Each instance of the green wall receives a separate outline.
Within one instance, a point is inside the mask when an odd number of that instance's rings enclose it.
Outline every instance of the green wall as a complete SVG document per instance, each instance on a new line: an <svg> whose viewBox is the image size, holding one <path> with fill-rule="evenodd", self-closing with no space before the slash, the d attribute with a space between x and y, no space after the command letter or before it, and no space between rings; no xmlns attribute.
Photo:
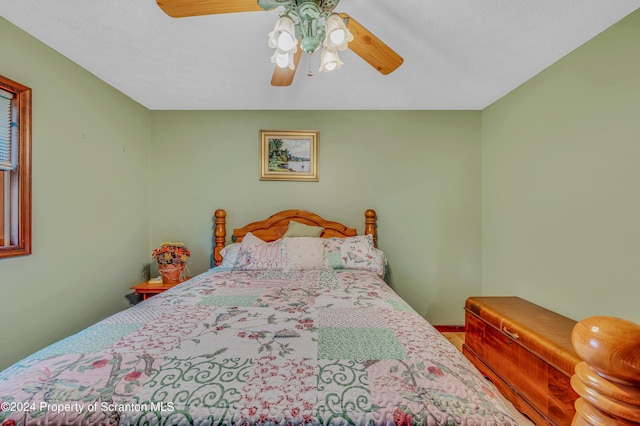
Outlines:
<svg viewBox="0 0 640 426"><path fill-rule="evenodd" d="M590 315L613 315L640 322L640 52L640 10L598 36L484 111L482 117L483 219L483 293L487 295L513 294L526 298L577 320Z"/></svg>
<svg viewBox="0 0 640 426"><path fill-rule="evenodd" d="M33 88L33 255L0 260L0 370L32 352L128 306L124 297L131 285L141 281L141 271L149 259L149 180L150 112L6 21L0 17L0 52L11 60L0 61L0 74Z"/></svg>
<svg viewBox="0 0 640 426"><path fill-rule="evenodd" d="M227 209L228 231L284 209L303 208L358 228L361 233L364 227L364 210L374 208L378 215L379 246L387 255L392 269L388 283L421 314L434 324L464 324L463 307L466 296L480 293L481 237L480 112L386 111L153 111L152 115L151 188L151 246L170 240L183 240L193 252L190 267L192 273L201 273L209 267L213 211L218 208ZM259 129L319 130L319 182L289 182L259 181Z"/></svg>

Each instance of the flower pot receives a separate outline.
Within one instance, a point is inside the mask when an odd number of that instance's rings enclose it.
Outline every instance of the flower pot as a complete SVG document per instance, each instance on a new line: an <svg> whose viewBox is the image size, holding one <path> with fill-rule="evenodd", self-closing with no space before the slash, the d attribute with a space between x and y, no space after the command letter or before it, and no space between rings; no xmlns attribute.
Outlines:
<svg viewBox="0 0 640 426"><path fill-rule="evenodd" d="M168 284L177 284L185 280L184 275L185 264L159 264L158 267L160 273L162 277L163 283Z"/></svg>

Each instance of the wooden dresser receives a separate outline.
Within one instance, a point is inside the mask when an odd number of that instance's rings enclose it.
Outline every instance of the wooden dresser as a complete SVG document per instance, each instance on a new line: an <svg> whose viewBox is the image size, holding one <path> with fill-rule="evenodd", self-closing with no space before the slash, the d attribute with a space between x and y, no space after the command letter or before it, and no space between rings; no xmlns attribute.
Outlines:
<svg viewBox="0 0 640 426"><path fill-rule="evenodd" d="M570 425L575 412L573 404L578 397L571 387L570 382L575 366L580 360L571 347L571 334L575 321L517 297L472 297L466 300L465 313L465 340L463 352L477 368L495 384L503 395L512 402L515 407L538 425Z"/></svg>

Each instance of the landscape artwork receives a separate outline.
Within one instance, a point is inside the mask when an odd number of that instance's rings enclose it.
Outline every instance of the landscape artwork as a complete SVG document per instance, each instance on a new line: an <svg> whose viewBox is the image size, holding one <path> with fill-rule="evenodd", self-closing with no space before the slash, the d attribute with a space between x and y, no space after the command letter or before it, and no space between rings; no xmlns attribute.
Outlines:
<svg viewBox="0 0 640 426"><path fill-rule="evenodd" d="M261 130L260 145L260 180L318 181L318 161L317 157L318 147L318 131L271 131Z"/></svg>

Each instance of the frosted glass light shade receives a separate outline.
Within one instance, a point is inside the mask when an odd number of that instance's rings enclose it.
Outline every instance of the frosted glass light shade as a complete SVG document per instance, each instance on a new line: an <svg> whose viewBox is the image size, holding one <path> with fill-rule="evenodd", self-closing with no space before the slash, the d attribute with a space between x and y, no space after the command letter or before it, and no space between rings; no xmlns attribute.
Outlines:
<svg viewBox="0 0 640 426"><path fill-rule="evenodd" d="M325 44L329 47L331 47L341 51L346 49L349 42L353 40L353 36L347 28L342 18L338 14L333 14L327 19L326 26L326 37Z"/></svg>
<svg viewBox="0 0 640 426"><path fill-rule="evenodd" d="M271 62L277 64L275 65L281 68L288 68L292 70L294 69L294 54L290 52L284 52L276 48L276 51L271 58Z"/></svg>
<svg viewBox="0 0 640 426"><path fill-rule="evenodd" d="M329 34L329 35L331 43L335 46L339 46L339 45L343 44L344 41L346 37L345 38L345 33L342 29L338 29L333 31Z"/></svg>
<svg viewBox="0 0 640 426"><path fill-rule="evenodd" d="M279 50L286 51L286 52L295 51L296 47L296 43L297 41L290 33L286 32L282 32L278 38L277 46Z"/></svg>
<svg viewBox="0 0 640 426"><path fill-rule="evenodd" d="M268 45L273 48L277 48L282 51L295 53L297 49L297 41L295 33L295 26L293 21L288 16L282 16L277 21L273 31L269 33L268 37L269 37Z"/></svg>
<svg viewBox="0 0 640 426"><path fill-rule="evenodd" d="M324 47L321 52L321 63L320 72L328 72L336 69L340 69L344 62L341 61L335 48Z"/></svg>

